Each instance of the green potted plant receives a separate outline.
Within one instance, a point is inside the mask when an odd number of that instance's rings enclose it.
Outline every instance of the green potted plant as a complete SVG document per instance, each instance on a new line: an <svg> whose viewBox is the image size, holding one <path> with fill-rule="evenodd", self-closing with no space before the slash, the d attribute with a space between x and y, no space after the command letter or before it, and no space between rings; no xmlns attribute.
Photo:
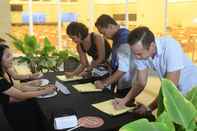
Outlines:
<svg viewBox="0 0 197 131"><path fill-rule="evenodd" d="M159 98L158 106L159 104L157 118L155 122L150 122L146 119L140 119L133 122L129 123L124 126L120 128L120 131L197 131L197 127L195 119L197 116L197 111L194 105L192 103L195 103L194 100L195 100L194 95L196 98L196 92L197 91L189 93L188 98L187 100L178 90L171 80L163 79L161 85L160 94L158 100ZM189 100L193 100L194 101L191 103ZM196 90L196 88L192 89Z"/></svg>
<svg viewBox="0 0 197 131"><path fill-rule="evenodd" d="M58 71L59 69L58 67L71 57L77 60L79 59L77 55L68 49L60 50L58 50L53 46L52 45L48 38L46 37L45 36L43 46L42 48L36 39L35 36L25 35L23 40L21 40L10 34L6 34L14 41L12 42L15 47L25 55L17 58L20 63L23 62L29 63L28 64L32 72L37 72L42 71L40 72L49 71Z"/></svg>

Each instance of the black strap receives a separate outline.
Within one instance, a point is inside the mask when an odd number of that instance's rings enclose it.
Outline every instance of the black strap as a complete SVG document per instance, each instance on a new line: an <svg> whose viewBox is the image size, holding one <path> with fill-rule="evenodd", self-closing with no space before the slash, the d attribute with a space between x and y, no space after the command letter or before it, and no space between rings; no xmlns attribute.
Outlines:
<svg viewBox="0 0 197 131"><path fill-rule="evenodd" d="M97 57L97 53L96 55L97 50L95 40L95 36L93 31L90 35L90 39L91 45L89 49L87 50L85 50L82 43L80 43L80 44L82 51L93 57L93 59L96 59ZM109 57L111 52L111 48L107 40L105 39L104 38L105 53L105 59L106 61Z"/></svg>
<svg viewBox="0 0 197 131"><path fill-rule="evenodd" d="M93 31L90 35L91 43L91 45L95 44L94 38L94 34ZM81 42L80 44L82 51L86 53L87 52L84 48L83 44Z"/></svg>
<svg viewBox="0 0 197 131"><path fill-rule="evenodd" d="M90 38L91 36L91 44L94 45L95 43L94 37L94 33L92 31Z"/></svg>
<svg viewBox="0 0 197 131"><path fill-rule="evenodd" d="M82 51L86 53L86 50L84 48L82 43L80 43L80 48L81 46Z"/></svg>

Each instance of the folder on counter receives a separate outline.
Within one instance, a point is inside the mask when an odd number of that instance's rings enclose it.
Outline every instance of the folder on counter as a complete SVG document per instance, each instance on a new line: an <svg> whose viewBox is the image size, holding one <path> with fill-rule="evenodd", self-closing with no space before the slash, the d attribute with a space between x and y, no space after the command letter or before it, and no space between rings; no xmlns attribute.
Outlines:
<svg viewBox="0 0 197 131"><path fill-rule="evenodd" d="M73 86L77 91L82 92L98 92L103 90L101 89L97 89L96 86L92 83L85 83L87 84L83 84L73 85Z"/></svg>
<svg viewBox="0 0 197 131"><path fill-rule="evenodd" d="M55 76L60 80L63 81L68 81L79 80L83 78L79 76L75 76L71 78L68 78L64 75L59 75Z"/></svg>
<svg viewBox="0 0 197 131"><path fill-rule="evenodd" d="M118 110L113 107L112 102L114 100L110 99L112 100L109 100L102 102L94 104L92 104L92 106L105 113L112 116L116 116L127 112L135 108L133 107L126 107L122 109Z"/></svg>

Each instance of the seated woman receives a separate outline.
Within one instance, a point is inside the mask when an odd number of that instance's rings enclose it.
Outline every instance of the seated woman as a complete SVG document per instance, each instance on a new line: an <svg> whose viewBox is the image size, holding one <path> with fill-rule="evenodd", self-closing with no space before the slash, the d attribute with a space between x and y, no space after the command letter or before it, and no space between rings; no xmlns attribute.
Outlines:
<svg viewBox="0 0 197 131"><path fill-rule="evenodd" d="M9 70L12 66L12 62L13 58L8 46L4 44L0 44L0 97L4 98L4 103L14 102L21 101L34 97L46 94L52 93L55 89L55 87L51 85L51 86L40 89L36 91L30 91L26 90L26 92L21 91L16 88L15 87L12 76L8 73L8 68ZM2 104L1 102L0 104ZM35 85L36 87L36 84Z"/></svg>
<svg viewBox="0 0 197 131"><path fill-rule="evenodd" d="M41 75L41 73L37 73L25 75L19 75L13 67L9 68L11 69L8 69L9 74L11 75L13 79L18 80L30 80L39 79ZM6 42L4 39L0 38L0 45L2 42L2 44Z"/></svg>
<svg viewBox="0 0 197 131"><path fill-rule="evenodd" d="M100 64L105 64L111 53L111 48L108 42L101 36L93 32L91 33L88 32L88 28L83 24L78 22L73 22L69 24L67 28L67 33L70 38L77 44L76 49L77 47L77 51L80 57L80 64L77 69L76 69L72 72L65 72L65 75L68 77L72 77L76 75L84 75L84 71L86 72L90 71L95 67ZM88 62L87 56L85 55L88 55L92 57L92 60L90 64ZM86 71L85 70L86 68Z"/></svg>
<svg viewBox="0 0 197 131"><path fill-rule="evenodd" d="M28 101L24 101L27 100L27 99L42 95L48 94L54 92L55 88L53 85L48 86L42 89L33 91L22 91L16 88L15 87L12 76L10 75L8 71L12 66L12 62L13 58L8 46L4 44L1 43L0 46L0 104L2 104L4 109L4 112L8 120L8 121L14 130L19 131L26 131L24 130L39 131L35 128L39 125L38 118L38 111L35 105L33 104L34 102L30 100Z"/></svg>

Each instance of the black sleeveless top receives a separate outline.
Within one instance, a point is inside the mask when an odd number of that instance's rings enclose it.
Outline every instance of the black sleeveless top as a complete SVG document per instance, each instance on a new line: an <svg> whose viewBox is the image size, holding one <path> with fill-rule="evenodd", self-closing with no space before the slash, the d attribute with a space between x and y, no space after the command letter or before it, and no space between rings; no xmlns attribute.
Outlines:
<svg viewBox="0 0 197 131"><path fill-rule="evenodd" d="M10 75L9 76L9 72L8 74L10 82L1 75L0 76L0 104L5 104L9 103L9 96L5 94L2 93L7 90L13 86L13 82Z"/></svg>
<svg viewBox="0 0 197 131"><path fill-rule="evenodd" d="M84 48L82 43L80 44L82 51L87 53L87 54L93 58L93 60L96 60L98 56L97 55L97 50L96 46L94 33L93 32L90 34L91 44L91 48L90 46L89 50L86 51ZM107 60L109 57L111 53L111 48L107 40L105 39L104 38L105 53L105 60L103 61L107 61Z"/></svg>

